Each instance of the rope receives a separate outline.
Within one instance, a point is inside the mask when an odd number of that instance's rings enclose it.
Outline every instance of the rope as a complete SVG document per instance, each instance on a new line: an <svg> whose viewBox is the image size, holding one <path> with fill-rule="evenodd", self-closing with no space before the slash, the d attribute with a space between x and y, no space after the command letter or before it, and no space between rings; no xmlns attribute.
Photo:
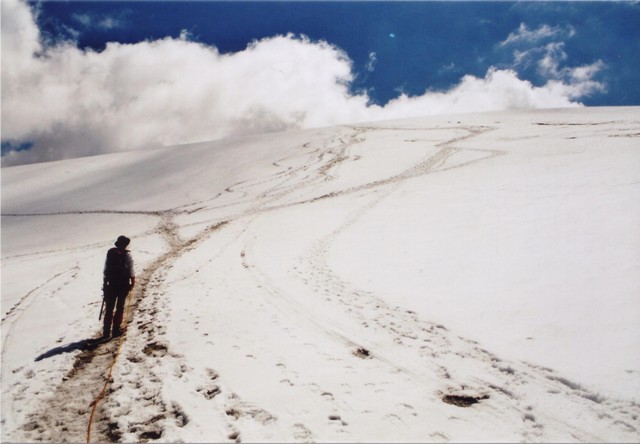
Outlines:
<svg viewBox="0 0 640 444"><path fill-rule="evenodd" d="M127 302L124 313L123 318L125 328L123 334L119 339L119 343L111 363L109 369L105 382L99 394L90 405L92 408L87 428L86 441L89 444L91 441L91 430L95 414L99 403L103 398L105 394L112 375L113 369L118 358L126 335L126 328L129 322L129 309L131 301L131 295L127 295Z"/></svg>

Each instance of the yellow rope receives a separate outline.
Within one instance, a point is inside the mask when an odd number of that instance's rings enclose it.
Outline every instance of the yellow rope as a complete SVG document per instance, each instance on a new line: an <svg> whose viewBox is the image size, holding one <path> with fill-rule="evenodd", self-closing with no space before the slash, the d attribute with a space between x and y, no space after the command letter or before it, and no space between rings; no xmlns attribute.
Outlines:
<svg viewBox="0 0 640 444"><path fill-rule="evenodd" d="M119 339L119 343L109 368L109 371L106 379L101 391L95 399L90 405L92 408L88 424L86 437L87 443L91 443L91 429L95 414L98 404L103 398L112 375L113 369L118 358L126 335L126 327L129 322L129 308L131 300L130 295L127 295L127 303L125 309L123 318L124 324L123 334Z"/></svg>

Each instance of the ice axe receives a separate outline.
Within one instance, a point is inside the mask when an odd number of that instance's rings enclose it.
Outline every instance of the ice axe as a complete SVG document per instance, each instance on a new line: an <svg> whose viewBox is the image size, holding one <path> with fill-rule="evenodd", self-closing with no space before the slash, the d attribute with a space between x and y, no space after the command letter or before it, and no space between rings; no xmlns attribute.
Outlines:
<svg viewBox="0 0 640 444"><path fill-rule="evenodd" d="M104 289L104 285L103 288L103 296L101 308L99 316L99 319L100 321L104 310L105 302Z"/></svg>
<svg viewBox="0 0 640 444"><path fill-rule="evenodd" d="M100 321L104 310L105 302L104 298L103 298L100 312L99 317L99 319Z"/></svg>

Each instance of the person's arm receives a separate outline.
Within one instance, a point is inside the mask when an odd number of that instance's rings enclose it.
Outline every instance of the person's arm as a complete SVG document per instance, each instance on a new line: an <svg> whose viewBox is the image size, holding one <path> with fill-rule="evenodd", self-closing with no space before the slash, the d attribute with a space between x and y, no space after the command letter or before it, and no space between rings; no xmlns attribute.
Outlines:
<svg viewBox="0 0 640 444"><path fill-rule="evenodd" d="M103 283L102 290L105 290L107 286L107 279L106 275L107 269L107 262L108 262L105 258L105 264L103 270ZM108 259L108 254L107 257Z"/></svg>
<svg viewBox="0 0 640 444"><path fill-rule="evenodd" d="M130 291L134 288L135 284L135 277L134 262L132 257L130 253L128 251L127 256L128 268L130 276L130 282L129 291Z"/></svg>

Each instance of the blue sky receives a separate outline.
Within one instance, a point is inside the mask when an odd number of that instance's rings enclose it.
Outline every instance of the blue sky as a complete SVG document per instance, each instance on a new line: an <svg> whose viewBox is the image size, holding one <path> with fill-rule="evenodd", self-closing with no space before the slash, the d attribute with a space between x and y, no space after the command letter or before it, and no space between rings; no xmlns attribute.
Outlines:
<svg viewBox="0 0 640 444"><path fill-rule="evenodd" d="M40 26L55 40L63 37L75 39L80 47L100 50L110 41L133 43L148 39L178 36L187 30L190 39L215 46L223 53L241 51L253 40L286 33L303 34L314 40L325 40L345 50L354 63L358 77L352 87L369 89L375 103L384 103L397 95L399 90L412 94L421 94L428 88L445 89L457 83L464 74L483 75L490 66L513 67L512 48L498 45L523 24L533 31L545 25L560 30L558 37L564 43L568 66L586 65L601 60L606 66L599 78L607 84L607 90L582 98L586 105L640 105L640 25L640 5L631 3L601 2L325 2L214 2L210 1L176 2L49 1L41 4ZM537 84L545 83L545 77L529 65L516 67L520 75ZM372 52L376 55L374 65L370 66Z"/></svg>
<svg viewBox="0 0 640 444"><path fill-rule="evenodd" d="M3 163L45 160L137 148L147 145L177 143L232 135L340 123L332 110L339 109L341 120L378 119L478 110L548 107L582 104L589 106L640 105L640 4L633 2L218 2L47 1L26 5L16 0L3 1L3 55L9 20L27 20L25 9L29 9L38 40L15 58L25 61L31 52L31 63L3 63ZM161 123L166 118L155 111L151 97L176 96L154 106L169 105L168 113L185 120L194 109L202 110L201 125L188 132ZM41 121L31 123L22 106L38 106L42 106ZM7 73L19 65L33 74L28 85L24 73ZM50 94L35 95L23 92L53 85ZM94 109L103 119L104 127L87 117ZM128 137L112 137L113 130L127 133ZM150 128L149 118L159 122L157 128ZM231 104L245 104L241 109L230 109ZM273 89L274 97L267 97L265 90ZM59 99L60 110L50 101ZM47 77L60 70L55 80ZM180 79L192 79L183 86Z"/></svg>

